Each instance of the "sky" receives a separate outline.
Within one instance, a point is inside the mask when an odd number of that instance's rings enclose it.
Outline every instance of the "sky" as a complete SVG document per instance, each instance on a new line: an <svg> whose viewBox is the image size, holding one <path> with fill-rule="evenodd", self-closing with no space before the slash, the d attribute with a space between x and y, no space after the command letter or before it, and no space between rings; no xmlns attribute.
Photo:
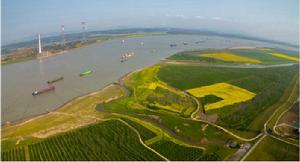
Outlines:
<svg viewBox="0 0 300 162"><path fill-rule="evenodd" d="M103 30L119 28L142 27L167 27L197 29L203 29L215 31L242 34L297 44L299 40L299 0L1 0L1 38L2 44L7 44L17 42L31 38L39 33L43 36L51 34L59 33L61 25L65 25L65 32L81 31L81 22L87 22L87 30Z"/></svg>

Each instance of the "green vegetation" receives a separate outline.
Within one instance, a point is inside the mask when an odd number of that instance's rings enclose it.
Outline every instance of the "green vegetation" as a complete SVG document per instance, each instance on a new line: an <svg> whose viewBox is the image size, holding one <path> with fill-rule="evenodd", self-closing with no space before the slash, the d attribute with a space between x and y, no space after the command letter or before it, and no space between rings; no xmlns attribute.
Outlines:
<svg viewBox="0 0 300 162"><path fill-rule="evenodd" d="M266 137L266 138L262 140L262 141L253 151L245 160L249 160L253 161L257 160L274 161L298 161L299 159L299 147L287 144L271 137Z"/></svg>
<svg viewBox="0 0 300 162"><path fill-rule="evenodd" d="M162 65L157 75L159 79L174 87L184 90L213 84L221 82L225 82L248 90L257 94L255 98L249 102L228 106L225 107L219 110L213 110L206 112L210 114L218 114L219 116L217 123L220 125L239 130L252 132L252 135L258 134L267 118L255 125L251 125L252 120L253 121L272 105L276 103L290 84L293 78L298 76L298 66L294 66L273 68L227 68L209 67L182 65Z"/></svg>
<svg viewBox="0 0 300 162"><path fill-rule="evenodd" d="M169 112L174 114L178 114L182 116L189 117L191 113L195 110L195 104L193 100L189 97L185 95L181 92L161 82L157 79L156 74L159 69L159 66L152 66L154 67L147 68L142 71L131 74L129 79L124 81L126 86L131 93L131 95L116 102L112 102L104 105L104 110L116 110L126 112L133 112L158 111Z"/></svg>
<svg viewBox="0 0 300 162"><path fill-rule="evenodd" d="M27 160L25 158L25 152L23 147L18 147L13 149L12 149L8 151L5 151L1 152L1 161L23 161Z"/></svg>
<svg viewBox="0 0 300 162"><path fill-rule="evenodd" d="M200 159L202 155L203 151L201 149L193 147L188 147L177 144L171 141L163 140L161 140L151 145L152 149L153 148L167 158L172 161L196 161Z"/></svg>
<svg viewBox="0 0 300 162"><path fill-rule="evenodd" d="M137 123L138 122L131 121L130 119L122 118L122 120L123 120L134 128L138 131L143 141L145 141L155 137L156 136L157 136L154 132Z"/></svg>
<svg viewBox="0 0 300 162"><path fill-rule="evenodd" d="M116 120L112 120L110 121L106 121L102 123L93 125L73 131L60 135L48 138L42 141L28 146L29 150L30 160L38 161L43 160L52 161L61 160L59 161L78 160L162 160L160 157L150 150L144 147L140 142L136 133L132 130L128 128L128 126L121 122ZM15 157L19 156L24 157L24 151L18 151Z"/></svg>
<svg viewBox="0 0 300 162"><path fill-rule="evenodd" d="M271 55L270 53L272 52L276 52L296 57L299 57L297 51L292 51L276 49L261 49L257 48L259 49L238 49L218 50L212 50L192 51L188 51L180 52L176 54L169 57L168 59L173 60L180 61L199 62L203 63L224 64L239 64L233 61L225 61L217 59L205 57L200 57L202 53L203 54L209 54L221 52L229 52L233 54L238 56L250 58L255 59L262 61L263 64L270 64L291 63L295 63L292 61L281 58L276 57Z"/></svg>

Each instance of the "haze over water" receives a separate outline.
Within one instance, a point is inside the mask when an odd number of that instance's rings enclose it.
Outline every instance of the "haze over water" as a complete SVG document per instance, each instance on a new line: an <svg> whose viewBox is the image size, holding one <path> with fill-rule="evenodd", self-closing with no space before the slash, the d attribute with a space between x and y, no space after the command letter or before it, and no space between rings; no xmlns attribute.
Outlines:
<svg viewBox="0 0 300 162"><path fill-rule="evenodd" d="M134 70L144 67L152 65L169 56L177 52L187 50L211 48L228 48L236 46L255 46L275 47L286 48L282 46L238 39L233 39L217 37L213 37L194 35L165 35L163 36L151 36L139 38L131 38L125 39L125 43L121 44L121 39L111 40L100 44L96 44L72 50L64 54L39 61L40 60L34 60L2 66L2 123L9 121L13 121L54 110L66 102L77 96L100 89L109 84L118 80L123 75ZM47 81L60 77L63 76L64 80L54 83L56 89L54 91L35 96L30 95L33 91L47 86ZM122 63L120 61L120 55L125 52L134 52L135 56ZM88 69L93 70L93 74L85 77L79 77L79 73ZM208 38L207 42L196 44L195 42L206 39ZM178 47L169 47L173 43L177 43ZM188 42L188 45L183 45L182 42Z"/></svg>

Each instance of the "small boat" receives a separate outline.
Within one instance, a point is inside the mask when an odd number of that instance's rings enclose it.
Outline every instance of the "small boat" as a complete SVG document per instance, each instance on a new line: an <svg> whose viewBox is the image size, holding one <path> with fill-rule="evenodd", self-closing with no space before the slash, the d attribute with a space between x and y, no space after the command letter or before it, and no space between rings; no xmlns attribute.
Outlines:
<svg viewBox="0 0 300 162"><path fill-rule="evenodd" d="M183 45L188 45L188 43L187 42L183 42Z"/></svg>
<svg viewBox="0 0 300 162"><path fill-rule="evenodd" d="M64 79L64 77L60 77L58 78L57 78L53 80L47 81L48 84L50 84L60 81Z"/></svg>
<svg viewBox="0 0 300 162"><path fill-rule="evenodd" d="M176 44L170 44L170 47L176 47L178 45Z"/></svg>
<svg viewBox="0 0 300 162"><path fill-rule="evenodd" d="M126 61L130 58L134 56L135 53L133 52L127 52L129 53L125 53L121 54L121 57L120 62L122 62Z"/></svg>
<svg viewBox="0 0 300 162"><path fill-rule="evenodd" d="M83 72L78 75L82 77L83 76L85 76L91 74L93 71L91 70L87 70Z"/></svg>
<svg viewBox="0 0 300 162"><path fill-rule="evenodd" d="M32 93L33 96L39 95L46 92L50 91L55 90L55 86L50 86L48 87L43 89L37 90Z"/></svg>

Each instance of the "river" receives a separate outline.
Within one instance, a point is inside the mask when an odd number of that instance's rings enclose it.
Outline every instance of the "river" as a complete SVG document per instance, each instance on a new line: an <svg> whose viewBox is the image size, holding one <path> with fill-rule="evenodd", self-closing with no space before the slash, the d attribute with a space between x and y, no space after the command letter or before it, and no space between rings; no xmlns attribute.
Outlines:
<svg viewBox="0 0 300 162"><path fill-rule="evenodd" d="M35 60L6 65L2 66L2 85L1 122L14 121L30 117L39 114L54 110L66 102L73 98L102 88L110 83L117 81L123 75L131 71L158 63L160 60L180 51L188 50L214 48L220 49L238 46L255 46L268 47L287 48L282 46L259 42L237 39L226 38L213 36L189 35L162 35L160 36L151 36L132 38L126 38L123 44L120 38L112 40L99 44L95 44L69 51L64 54L48 58L41 61ZM64 80L54 83L56 90L36 96L30 95L33 91L47 86L47 81L60 77L64 76ZM127 61L120 63L120 55L125 52L134 52L135 55ZM79 77L79 73L88 69L93 70L93 74L83 77ZM169 47L173 43L179 44L175 47ZM207 39L205 42L199 43L194 42ZM183 45L183 42L188 42L188 45Z"/></svg>

